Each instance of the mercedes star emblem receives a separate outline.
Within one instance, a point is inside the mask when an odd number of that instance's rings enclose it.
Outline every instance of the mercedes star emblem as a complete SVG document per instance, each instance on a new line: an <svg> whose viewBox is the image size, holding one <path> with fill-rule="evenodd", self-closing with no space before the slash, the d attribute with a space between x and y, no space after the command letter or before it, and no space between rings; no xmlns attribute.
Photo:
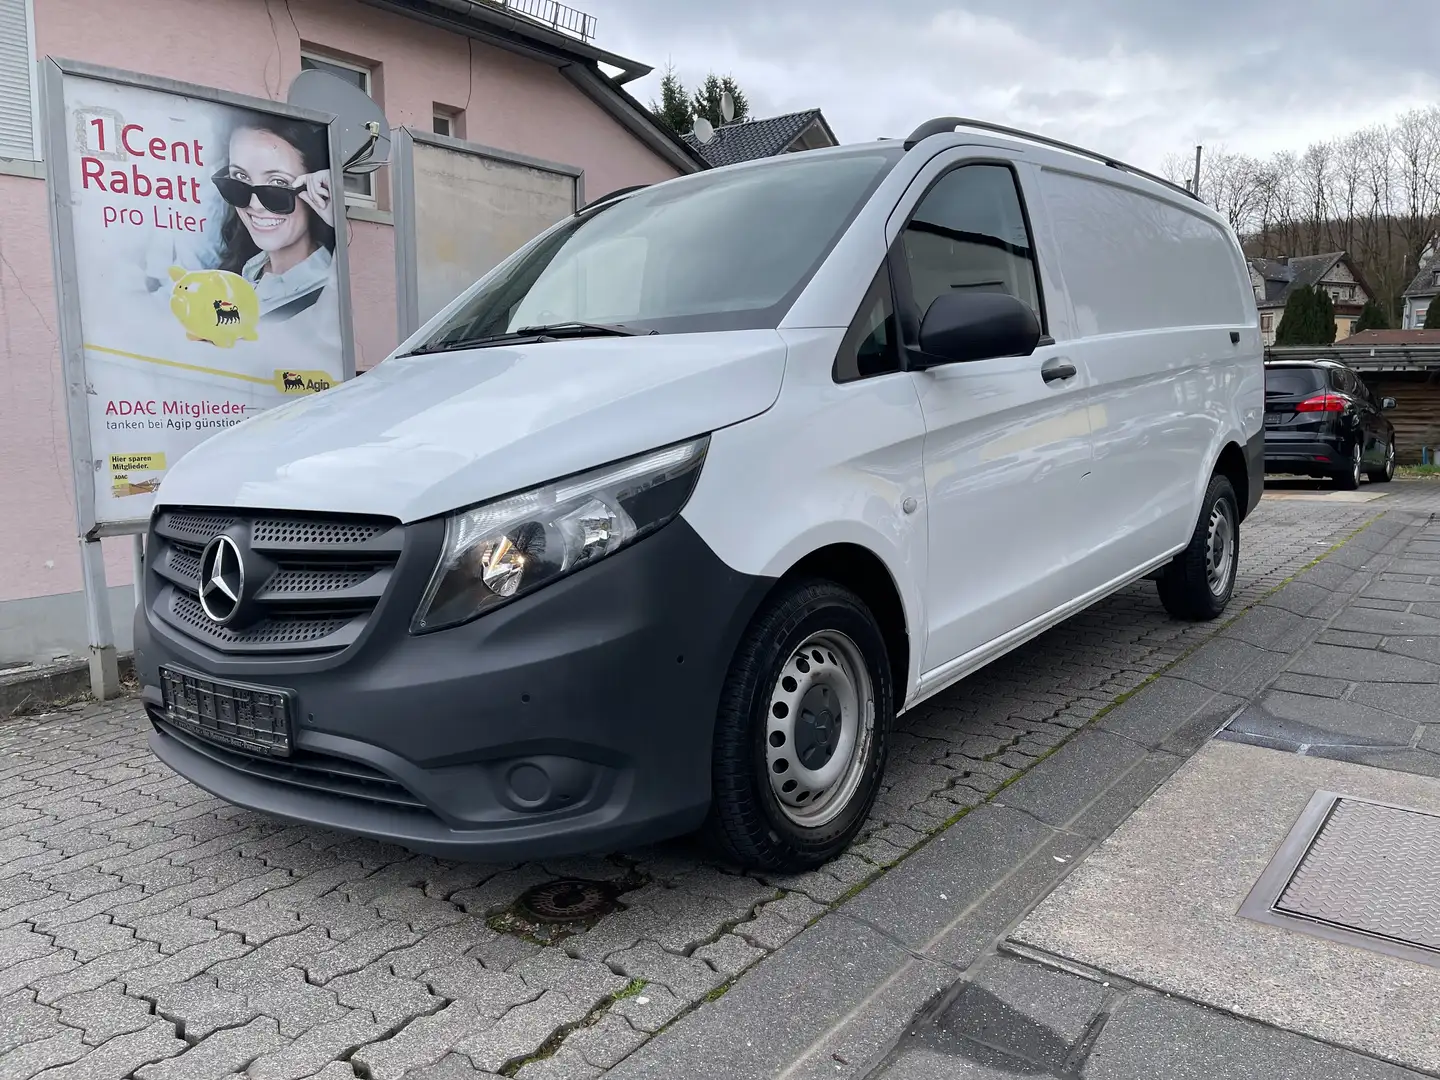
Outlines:
<svg viewBox="0 0 1440 1080"><path fill-rule="evenodd" d="M238 545L229 536L221 534L213 538L205 548L201 558L199 602L206 615L216 623L223 624L233 618L240 606L245 584L244 567Z"/></svg>

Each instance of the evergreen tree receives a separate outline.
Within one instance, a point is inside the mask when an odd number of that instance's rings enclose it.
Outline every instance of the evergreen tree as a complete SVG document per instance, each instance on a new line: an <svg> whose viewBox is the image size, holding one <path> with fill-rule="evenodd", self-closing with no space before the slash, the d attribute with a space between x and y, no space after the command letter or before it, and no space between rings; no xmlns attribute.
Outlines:
<svg viewBox="0 0 1440 1080"><path fill-rule="evenodd" d="M1317 287L1314 291L1316 299L1316 344L1328 345L1333 344L1336 338L1337 329L1334 303L1328 292Z"/></svg>
<svg viewBox="0 0 1440 1080"><path fill-rule="evenodd" d="M1354 326L1352 333L1358 333L1368 330L1382 330L1390 328L1390 322L1382 306L1372 300L1366 302Z"/></svg>
<svg viewBox="0 0 1440 1080"><path fill-rule="evenodd" d="M1283 316L1276 332L1276 345L1327 345L1334 343L1336 330L1334 318L1334 306L1328 295L1309 286L1303 286L1292 291L1287 301Z"/></svg>
<svg viewBox="0 0 1440 1080"><path fill-rule="evenodd" d="M1440 298L1432 298L1427 309L1426 316L1423 325L1423 329L1440 329Z"/></svg>
<svg viewBox="0 0 1440 1080"><path fill-rule="evenodd" d="M652 100L651 111L657 120L680 135L688 134L694 126L689 96L673 66L667 65L661 82L661 100L657 103Z"/></svg>
<svg viewBox="0 0 1440 1080"><path fill-rule="evenodd" d="M731 76L717 77L713 72L708 74L702 86L694 92L691 105L695 115L703 117L717 128L728 122L737 122L748 118L748 99ZM726 121L722 115L721 106L722 93L730 92L734 102L734 115L731 121Z"/></svg>

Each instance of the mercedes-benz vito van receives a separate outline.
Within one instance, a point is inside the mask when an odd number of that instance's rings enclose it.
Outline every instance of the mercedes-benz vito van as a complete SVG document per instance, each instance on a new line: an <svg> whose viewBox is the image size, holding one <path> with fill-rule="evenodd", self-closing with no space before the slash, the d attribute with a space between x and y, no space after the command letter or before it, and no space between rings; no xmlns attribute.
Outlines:
<svg viewBox="0 0 1440 1080"><path fill-rule="evenodd" d="M134 640L154 753L181 774L232 803L441 855L496 861L616 849L704 828L733 860L791 871L833 858L858 833L875 798L896 716L1117 589L1151 576L1174 617L1209 620L1224 610L1235 583L1240 524L1262 495L1264 379L1256 308L1240 246L1224 220L1186 192L1103 157L1002 128L944 117L906 139L799 153L683 177L599 201L546 231L465 292L364 378L272 410L212 438L173 466L157 494Z"/></svg>

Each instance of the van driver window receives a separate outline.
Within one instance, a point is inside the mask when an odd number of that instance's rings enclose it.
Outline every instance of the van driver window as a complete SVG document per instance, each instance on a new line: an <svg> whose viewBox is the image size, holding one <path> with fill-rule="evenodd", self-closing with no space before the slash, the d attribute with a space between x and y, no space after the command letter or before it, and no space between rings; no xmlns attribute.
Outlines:
<svg viewBox="0 0 1440 1080"><path fill-rule="evenodd" d="M1003 291L1030 305L1042 320L1033 250L1013 173L1001 165L969 165L948 172L926 195L902 235L903 253L909 273L916 313L921 319L935 298L949 290Z"/></svg>

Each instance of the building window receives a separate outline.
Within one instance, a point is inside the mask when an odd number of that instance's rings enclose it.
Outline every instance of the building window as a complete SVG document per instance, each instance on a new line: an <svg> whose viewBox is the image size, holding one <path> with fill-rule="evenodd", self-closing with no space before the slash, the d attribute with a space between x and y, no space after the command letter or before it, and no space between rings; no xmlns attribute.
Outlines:
<svg viewBox="0 0 1440 1080"><path fill-rule="evenodd" d="M1273 314L1267 313L1261 314L1261 327L1262 333L1267 334L1271 333L1273 329Z"/></svg>
<svg viewBox="0 0 1440 1080"><path fill-rule="evenodd" d="M37 139L38 121L38 89L35 84L33 0L0 0L0 158L38 160L40 156Z"/></svg>
<svg viewBox="0 0 1440 1080"><path fill-rule="evenodd" d="M350 83L372 97L374 84L373 69L337 59L320 57L307 53L302 53L301 70L320 70ZM373 206L375 202L374 173L346 174L344 180L347 202Z"/></svg>
<svg viewBox="0 0 1440 1080"><path fill-rule="evenodd" d="M432 130L435 134L460 139L464 139L463 120L463 114L461 110L436 103L433 108L432 117Z"/></svg>

